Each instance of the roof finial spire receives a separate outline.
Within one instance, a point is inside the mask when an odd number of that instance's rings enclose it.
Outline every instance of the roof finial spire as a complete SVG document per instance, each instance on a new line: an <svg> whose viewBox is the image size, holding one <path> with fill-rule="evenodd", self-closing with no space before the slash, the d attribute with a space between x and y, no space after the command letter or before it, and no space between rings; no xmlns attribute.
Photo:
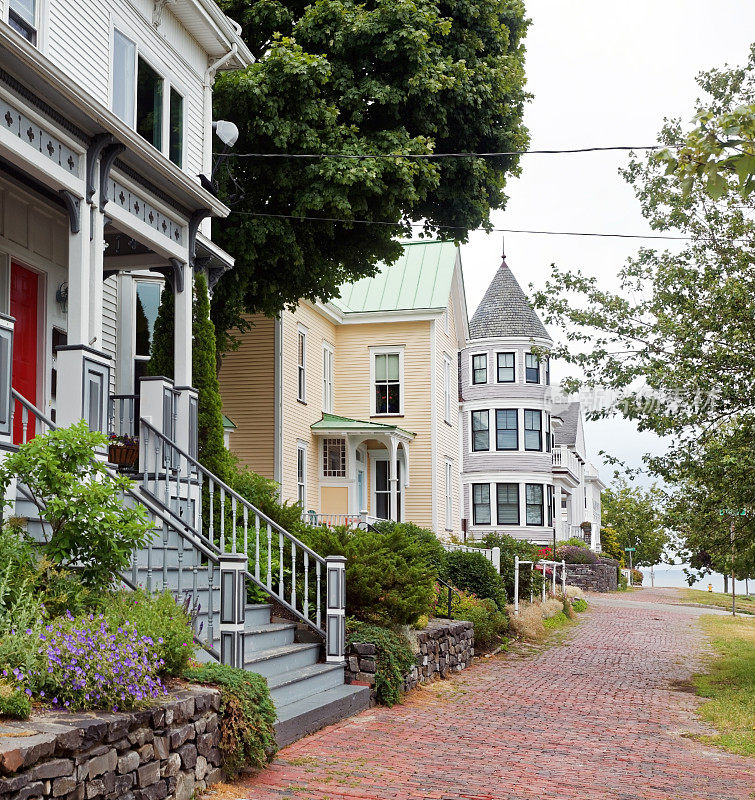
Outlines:
<svg viewBox="0 0 755 800"><path fill-rule="evenodd" d="M502 234L502 262L505 263L506 256L505 251L505 234Z"/></svg>

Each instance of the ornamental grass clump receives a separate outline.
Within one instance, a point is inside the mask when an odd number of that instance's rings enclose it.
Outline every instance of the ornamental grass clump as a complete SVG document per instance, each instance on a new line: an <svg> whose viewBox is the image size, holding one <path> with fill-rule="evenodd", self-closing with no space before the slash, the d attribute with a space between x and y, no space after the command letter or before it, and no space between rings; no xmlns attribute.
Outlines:
<svg viewBox="0 0 755 800"><path fill-rule="evenodd" d="M0 673L28 695L50 702L53 706L73 710L107 708L115 711L135 708L167 693L159 675L163 662L156 650L156 643L150 636L141 636L135 626L127 621L115 628L109 625L104 615L91 615L74 618L70 613L39 630L27 629L26 634L36 638L44 667L25 673L17 667L8 674Z"/></svg>

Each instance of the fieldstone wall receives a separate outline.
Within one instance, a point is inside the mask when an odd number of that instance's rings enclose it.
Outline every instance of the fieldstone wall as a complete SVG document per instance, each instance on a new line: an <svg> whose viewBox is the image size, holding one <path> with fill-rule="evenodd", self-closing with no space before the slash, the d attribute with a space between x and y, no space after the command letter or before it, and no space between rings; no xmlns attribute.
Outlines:
<svg viewBox="0 0 755 800"><path fill-rule="evenodd" d="M611 564L570 564L566 564L567 584L578 587L586 591L603 592L615 591L618 586L617 566Z"/></svg>
<svg viewBox="0 0 755 800"><path fill-rule="evenodd" d="M472 622L432 619L425 630L411 632L410 637L416 653L416 663L404 677L403 690L407 691L438 677L445 678L449 672L457 672L469 666L474 655L474 631ZM371 704L375 705L375 674L377 666L376 645L367 643L354 643L349 646L347 654L346 682L373 686Z"/></svg>
<svg viewBox="0 0 755 800"><path fill-rule="evenodd" d="M86 713L42 712L25 721L0 721L0 800L32 800L52 798L73 800L188 800L198 791L221 779L221 756L218 746L220 738L218 712L221 693L206 687L193 687L174 693L159 707L126 713Z"/></svg>

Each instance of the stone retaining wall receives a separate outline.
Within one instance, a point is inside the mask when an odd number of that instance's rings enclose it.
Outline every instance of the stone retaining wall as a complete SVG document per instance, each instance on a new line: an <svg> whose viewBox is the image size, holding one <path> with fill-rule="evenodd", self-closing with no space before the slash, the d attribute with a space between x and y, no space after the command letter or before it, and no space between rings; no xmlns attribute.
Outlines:
<svg viewBox="0 0 755 800"><path fill-rule="evenodd" d="M566 564L567 584L578 587L586 591L603 592L615 591L618 586L617 570L616 566L609 564Z"/></svg>
<svg viewBox="0 0 755 800"><path fill-rule="evenodd" d="M192 687L172 694L160 707L126 713L85 713L40 712L27 721L0 721L0 800L31 800L53 798L71 800L189 800L194 793L221 779L221 755L218 748L220 737L218 712L221 693L206 687Z"/></svg>
<svg viewBox="0 0 755 800"><path fill-rule="evenodd" d="M433 618L425 630L409 632L416 655L416 665L404 676L403 690L407 691L432 680L437 677L445 678L449 672L460 671L470 665L474 654L474 638L473 623L466 621L451 621ZM346 682L369 685L372 689L371 705L375 705L375 690L374 690L377 654L375 645L367 643L354 643L349 646L347 654Z"/></svg>

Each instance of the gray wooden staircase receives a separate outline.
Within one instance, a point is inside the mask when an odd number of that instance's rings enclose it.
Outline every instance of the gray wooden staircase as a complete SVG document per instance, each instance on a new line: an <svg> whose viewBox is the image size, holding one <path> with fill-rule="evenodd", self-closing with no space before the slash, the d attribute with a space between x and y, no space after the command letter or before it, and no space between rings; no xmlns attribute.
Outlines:
<svg viewBox="0 0 755 800"><path fill-rule="evenodd" d="M138 503L148 510L156 532L148 546L133 553L131 569L123 577L125 587L171 592L191 610L199 661L220 661L258 673L266 679L277 711L276 738L280 747L369 707L370 688L345 684L343 647L344 593L343 565L336 560L322 559L218 480L172 443L142 422L143 442L158 443L152 465L144 465L143 478L124 498L126 504ZM221 526L228 522L233 529L214 536L211 516L207 537L200 519L185 520L181 515L192 492L201 499L203 489L220 502ZM18 485L15 515L26 519L28 533L37 540L43 540L43 512L23 485ZM247 604L247 587L254 587L270 597L271 604ZM54 426L28 403L28 408L48 429ZM297 621L273 617L276 608ZM245 566L249 552L254 554L255 565ZM283 568L284 557L291 570L287 578ZM243 535L235 526L243 517ZM279 562L274 571L273 550ZM160 501L162 489L168 502Z"/></svg>

